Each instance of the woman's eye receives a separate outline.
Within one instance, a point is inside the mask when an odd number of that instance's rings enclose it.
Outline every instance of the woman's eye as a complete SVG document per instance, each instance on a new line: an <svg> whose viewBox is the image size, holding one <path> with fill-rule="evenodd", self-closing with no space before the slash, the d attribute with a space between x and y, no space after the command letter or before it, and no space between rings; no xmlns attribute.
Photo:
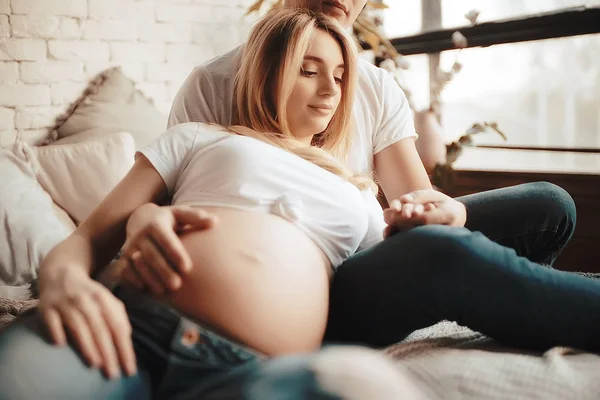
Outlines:
<svg viewBox="0 0 600 400"><path fill-rule="evenodd" d="M317 73L313 71L308 71L303 69L302 72L303 75L308 77L313 76L315 76Z"/></svg>
<svg viewBox="0 0 600 400"><path fill-rule="evenodd" d="M338 77L334 77L335 81L339 84L341 84L343 82L342 78Z"/></svg>

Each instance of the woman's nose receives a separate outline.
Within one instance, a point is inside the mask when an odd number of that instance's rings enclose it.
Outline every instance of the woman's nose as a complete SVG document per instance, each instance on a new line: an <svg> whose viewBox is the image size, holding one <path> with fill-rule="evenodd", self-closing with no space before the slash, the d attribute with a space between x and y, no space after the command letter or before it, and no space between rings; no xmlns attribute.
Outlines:
<svg viewBox="0 0 600 400"><path fill-rule="evenodd" d="M338 94L339 90L339 88L336 81L334 77L324 77L321 82L320 85L320 89L319 93L320 95L329 96L334 96Z"/></svg>

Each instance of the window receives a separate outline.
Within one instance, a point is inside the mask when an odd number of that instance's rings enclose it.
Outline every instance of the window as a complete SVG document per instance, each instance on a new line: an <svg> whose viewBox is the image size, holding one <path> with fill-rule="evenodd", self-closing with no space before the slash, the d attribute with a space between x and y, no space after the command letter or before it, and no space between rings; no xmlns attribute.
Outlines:
<svg viewBox="0 0 600 400"><path fill-rule="evenodd" d="M525 146L564 147L600 147L600 34L492 46L488 48L472 48L461 50L458 56L463 68L441 93L443 126L448 135L447 140L454 140L475 121L496 121L503 132L507 135L509 144ZM443 70L449 70L459 51L442 52L440 65ZM483 143L499 143L498 135L480 136Z"/></svg>
<svg viewBox="0 0 600 400"><path fill-rule="evenodd" d="M600 62L600 33L552 39L496 45L483 48L477 47L445 51L429 60L430 56L419 54L406 57L411 67L401 74L403 86L410 91L412 104L418 110L429 105L430 68L436 68L439 56L439 67L447 72L458 57L463 68L441 93L441 118L448 143L463 134L474 122L495 121L508 138L508 144L518 146L576 148L600 148ZM389 9L384 13L385 32L391 37L412 36L419 32L421 26L432 27L432 21L437 20L438 30L469 26L464 15L472 9L480 10L479 23L526 16L577 6L600 7L600 0L531 0L527 1L507 0L500 2L492 0L440 0L400 1L388 0ZM477 137L478 143L493 144L501 143L499 136L491 134ZM434 15L436 8L441 11L441 20Z"/></svg>
<svg viewBox="0 0 600 400"><path fill-rule="evenodd" d="M465 25L465 14L474 9L482 12L477 21L480 23L518 17L559 10L560 9L581 6L586 6L590 7L600 5L600 0L504 0L500 1L494 0L442 0L442 28L453 28L460 27Z"/></svg>

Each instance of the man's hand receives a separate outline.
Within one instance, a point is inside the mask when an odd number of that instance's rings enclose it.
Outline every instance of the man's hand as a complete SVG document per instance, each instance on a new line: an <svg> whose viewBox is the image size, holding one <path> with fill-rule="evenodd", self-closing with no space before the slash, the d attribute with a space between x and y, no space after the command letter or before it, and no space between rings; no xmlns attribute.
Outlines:
<svg viewBox="0 0 600 400"><path fill-rule="evenodd" d="M180 289L183 276L191 271L192 262L178 235L184 231L210 229L216 221L216 217L201 209L187 206L166 206L160 207L153 204L147 204L136 210L131 216L128 222L127 231L128 237L121 256L120 262L124 264L121 276L123 280L141 289L148 288L153 294L162 294L167 291Z"/></svg>
<svg viewBox="0 0 600 400"><path fill-rule="evenodd" d="M407 230L417 226L435 224L454 226L463 226L466 222L466 209L463 204L440 192L432 189L418 190L401 196L399 200L392 200L389 208L384 211L384 219L388 226L383 235L387 237L397 232Z"/></svg>

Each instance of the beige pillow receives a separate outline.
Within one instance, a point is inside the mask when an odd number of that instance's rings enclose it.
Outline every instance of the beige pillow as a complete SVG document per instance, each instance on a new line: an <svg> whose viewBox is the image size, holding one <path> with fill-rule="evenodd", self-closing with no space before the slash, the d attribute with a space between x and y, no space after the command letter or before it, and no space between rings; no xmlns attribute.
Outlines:
<svg viewBox="0 0 600 400"><path fill-rule="evenodd" d="M38 147L28 147L31 154L30 160L34 168L38 182L50 195L56 204L64 209L73 219L78 224L83 221L125 175L133 165L135 152L135 143L132 135L126 132L121 132L104 136L100 136L80 143L68 144L54 144Z"/></svg>
<svg viewBox="0 0 600 400"><path fill-rule="evenodd" d="M0 218L2 222L0 226L0 286L16 286L29 285L36 279L39 263L53 247L68 236L75 228L72 222L64 212L60 213L49 195L44 190L37 181L25 150L25 142L18 142L10 149L0 147L0 183L3 187L0 191ZM5 290L2 295L7 295Z"/></svg>
<svg viewBox="0 0 600 400"><path fill-rule="evenodd" d="M53 201L52 204L52 208L53 212L56 217L68 230L72 232L76 229L76 226L73 220L65 210Z"/></svg>
<svg viewBox="0 0 600 400"><path fill-rule="evenodd" d="M92 137L125 131L131 133L135 140L137 149L143 148L166 130L167 116L159 112L151 101L135 88L135 83L123 74L119 67L114 67L101 74L96 78L66 116L62 117L63 121L53 129L53 136L59 139L54 144L66 144L84 141Z"/></svg>

